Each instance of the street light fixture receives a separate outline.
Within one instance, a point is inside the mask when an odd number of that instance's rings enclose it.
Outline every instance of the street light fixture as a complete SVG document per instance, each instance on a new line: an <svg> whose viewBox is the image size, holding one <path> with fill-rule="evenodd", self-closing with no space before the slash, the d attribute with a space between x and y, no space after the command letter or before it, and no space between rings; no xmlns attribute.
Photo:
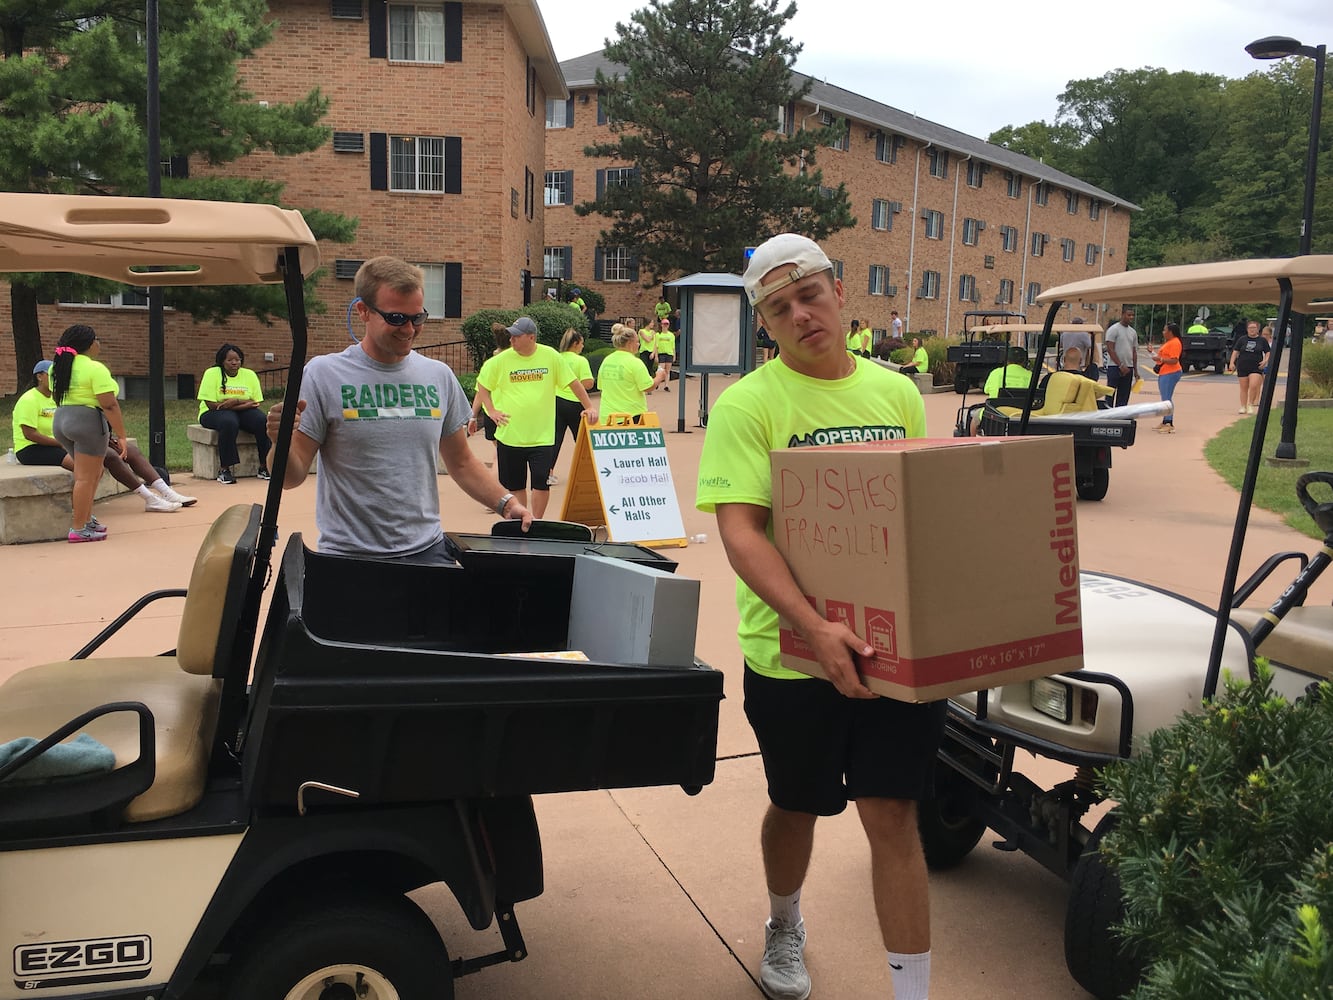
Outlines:
<svg viewBox="0 0 1333 1000"><path fill-rule="evenodd" d="M1308 255L1311 251L1311 240L1326 49L1326 45L1308 46L1288 36L1270 36L1253 41L1244 48L1254 59L1271 60L1298 55L1314 60L1314 81L1305 172L1304 198L1298 255ZM1293 327L1280 440L1276 452L1276 458L1282 460L1296 460L1295 435L1303 343L1305 338L1304 314L1294 314Z"/></svg>

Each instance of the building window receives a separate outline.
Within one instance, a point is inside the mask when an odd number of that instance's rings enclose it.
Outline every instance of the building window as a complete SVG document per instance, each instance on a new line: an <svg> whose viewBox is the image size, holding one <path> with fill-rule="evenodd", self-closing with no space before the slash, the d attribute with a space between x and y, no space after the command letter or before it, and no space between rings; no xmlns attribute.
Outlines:
<svg viewBox="0 0 1333 1000"><path fill-rule="evenodd" d="M1093 198L1089 200L1089 219L1095 221L1099 219L1101 208L1101 203L1099 199Z"/></svg>
<svg viewBox="0 0 1333 1000"><path fill-rule="evenodd" d="M633 181L637 171L636 167L617 167L615 168L607 168L605 172L605 186L610 187L629 187Z"/></svg>
<svg viewBox="0 0 1333 1000"><path fill-rule="evenodd" d="M1017 244L1018 231L1016 227L1008 226L1002 226L1001 231L1002 251L1012 253L1016 252Z"/></svg>
<svg viewBox="0 0 1333 1000"><path fill-rule="evenodd" d="M549 206L565 205L572 204L572 171L546 171L544 183L544 205Z"/></svg>
<svg viewBox="0 0 1333 1000"><path fill-rule="evenodd" d="M890 164L896 163L898 154L905 140L900 135L887 135L881 131L876 133L876 158L879 162Z"/></svg>
<svg viewBox="0 0 1333 1000"><path fill-rule="evenodd" d="M787 104L778 106L776 115L777 121L777 130L780 134L787 135L794 134L795 106L792 101Z"/></svg>
<svg viewBox="0 0 1333 1000"><path fill-rule="evenodd" d="M1022 180L1021 176L1011 171L1006 171L1005 176L1007 192L1008 197L1015 199L1022 197Z"/></svg>
<svg viewBox="0 0 1333 1000"><path fill-rule="evenodd" d="M872 205L872 228L876 230L887 231L892 230L892 212L890 207L891 203L887 200L881 199L874 199Z"/></svg>
<svg viewBox="0 0 1333 1000"><path fill-rule="evenodd" d="M602 256L603 260L603 280L609 282L628 282L634 280L636 269L629 250L624 247L604 249Z"/></svg>
<svg viewBox="0 0 1333 1000"><path fill-rule="evenodd" d="M424 307L427 311L431 320L445 318L445 265L438 263L433 264L416 262L416 266L421 269L424 275Z"/></svg>
<svg viewBox="0 0 1333 1000"><path fill-rule="evenodd" d="M1038 182L1034 190L1034 200L1037 205L1042 206L1047 206L1049 199L1049 185L1045 182Z"/></svg>
<svg viewBox="0 0 1333 1000"><path fill-rule="evenodd" d="M530 169L525 167L524 198L524 214L526 219L533 220L535 213L535 173Z"/></svg>
<svg viewBox="0 0 1333 1000"><path fill-rule="evenodd" d="M996 304L1012 305L1014 298L1014 282L1010 279L1001 279L999 285L999 292L996 299Z"/></svg>
<svg viewBox="0 0 1333 1000"><path fill-rule="evenodd" d="M568 101L556 99L548 99L546 103L546 115L545 128L550 129L562 129L572 127L572 101Z"/></svg>
<svg viewBox="0 0 1333 1000"><path fill-rule="evenodd" d="M974 159L967 160L967 171L966 182L969 187L980 189L983 185L983 179L987 165Z"/></svg>
<svg viewBox="0 0 1333 1000"><path fill-rule="evenodd" d="M1099 248L1097 244L1091 243L1087 243L1085 251L1085 263L1090 266L1096 265L1099 252Z"/></svg>
<svg viewBox="0 0 1333 1000"><path fill-rule="evenodd" d="M841 132L829 143L830 148L842 151L848 150L850 145L850 134L851 128L850 119L843 119L841 126ZM825 126L835 126L839 124L836 118L826 113L824 122Z"/></svg>
<svg viewBox="0 0 1333 1000"><path fill-rule="evenodd" d="M959 301L964 303L971 302L978 302L976 279L973 275L964 274L960 276L959 283Z"/></svg>
<svg viewBox="0 0 1333 1000"><path fill-rule="evenodd" d="M145 309L148 305L148 289L144 287L133 287L127 286L120 291L106 295L75 299L60 299L60 306L78 306Z"/></svg>
<svg viewBox="0 0 1333 1000"><path fill-rule="evenodd" d="M844 267L844 262L840 259L830 259L834 277L839 280L843 279Z"/></svg>
<svg viewBox="0 0 1333 1000"><path fill-rule="evenodd" d="M1033 306L1037 304L1037 297L1040 295L1042 288L1041 284L1037 282L1030 282L1027 287L1026 305Z"/></svg>
<svg viewBox="0 0 1333 1000"><path fill-rule="evenodd" d="M889 267L882 265L871 265L869 271L869 295L885 296L888 285Z"/></svg>
<svg viewBox="0 0 1333 1000"><path fill-rule="evenodd" d="M1067 213L1073 215L1078 214L1080 206L1080 199L1077 193L1070 191L1066 193L1067 209Z"/></svg>
<svg viewBox="0 0 1333 1000"><path fill-rule="evenodd" d="M928 151L930 176L943 179L947 178L949 155L947 151L932 148Z"/></svg>
<svg viewBox="0 0 1333 1000"><path fill-rule="evenodd" d="M390 60L441 63L445 61L444 31L444 6L392 4L388 7L389 23L389 56Z"/></svg>
<svg viewBox="0 0 1333 1000"><path fill-rule="evenodd" d="M546 246L543 253L543 278L568 278L572 276L572 246Z"/></svg>
<svg viewBox="0 0 1333 1000"><path fill-rule="evenodd" d="M925 237L931 239L942 239L943 227L943 214L939 211L926 209L923 215L925 222Z"/></svg>
<svg viewBox="0 0 1333 1000"><path fill-rule="evenodd" d="M396 191L439 192L444 191L444 139L438 137L390 136L390 189Z"/></svg>
<svg viewBox="0 0 1333 1000"><path fill-rule="evenodd" d="M1062 256L1063 262L1073 262L1075 255L1075 242L1073 239L1061 238Z"/></svg>
<svg viewBox="0 0 1333 1000"><path fill-rule="evenodd" d="M1042 257L1044 254L1044 249L1049 239L1048 234L1038 233L1032 233L1031 254L1034 257Z"/></svg>
<svg viewBox="0 0 1333 1000"><path fill-rule="evenodd" d="M963 219L962 236L962 241L964 245L974 246L978 244L980 231L984 228L985 224L980 220L969 218Z"/></svg>
<svg viewBox="0 0 1333 1000"><path fill-rule="evenodd" d="M940 273L937 271L927 270L923 272L921 288L918 291L918 298L929 299L937 299L939 295L940 281Z"/></svg>

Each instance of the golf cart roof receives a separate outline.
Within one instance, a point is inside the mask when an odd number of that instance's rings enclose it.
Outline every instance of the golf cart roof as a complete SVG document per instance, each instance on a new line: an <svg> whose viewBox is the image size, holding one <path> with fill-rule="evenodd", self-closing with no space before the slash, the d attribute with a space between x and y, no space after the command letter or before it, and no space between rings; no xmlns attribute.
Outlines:
<svg viewBox="0 0 1333 1000"><path fill-rule="evenodd" d="M299 212L270 205L127 197L0 193L0 272L61 271L86 274L134 285L200 285L281 283L284 279L277 260L284 247L299 246L302 274L309 275L319 264L319 251L311 231ZM174 270L142 271L152 265Z"/></svg>
<svg viewBox="0 0 1333 1000"><path fill-rule="evenodd" d="M1291 281L1293 292L1293 310L1307 313L1315 302L1327 301L1333 293L1333 255L1307 255L1288 258L1243 260L1140 269L1074 282L1049 289L1037 297L1038 303L1117 300L1126 303L1141 304L1216 301L1232 303L1265 303L1279 301L1278 281L1285 278Z"/></svg>
<svg viewBox="0 0 1333 1000"><path fill-rule="evenodd" d="M986 326L974 328L973 332L979 335L1018 333L1041 333L1045 328L1043 324L1021 323L1023 324L1003 324ZM1055 333L1076 332L1086 332L1094 335L1104 333L1103 327L1097 324L1089 323L1078 324L1070 323L1058 323L1051 326L1051 331Z"/></svg>

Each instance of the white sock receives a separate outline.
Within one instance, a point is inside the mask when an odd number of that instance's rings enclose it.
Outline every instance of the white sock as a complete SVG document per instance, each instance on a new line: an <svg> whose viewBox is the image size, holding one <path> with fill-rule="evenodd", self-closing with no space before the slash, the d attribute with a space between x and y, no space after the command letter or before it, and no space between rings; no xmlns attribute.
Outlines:
<svg viewBox="0 0 1333 1000"><path fill-rule="evenodd" d="M770 900L770 920L774 925L781 924L789 926L795 926L801 923L802 919L799 906L801 891L798 887L796 892L788 896L780 896L769 892Z"/></svg>
<svg viewBox="0 0 1333 1000"><path fill-rule="evenodd" d="M161 478L157 478L151 485L152 490L163 494L170 488L166 482Z"/></svg>
<svg viewBox="0 0 1333 1000"><path fill-rule="evenodd" d="M155 496L146 485L142 484L136 488L136 492L140 495L147 501L155 499Z"/></svg>
<svg viewBox="0 0 1333 1000"><path fill-rule="evenodd" d="M891 972L895 1000L928 1000L931 953L928 951L916 954L886 953Z"/></svg>

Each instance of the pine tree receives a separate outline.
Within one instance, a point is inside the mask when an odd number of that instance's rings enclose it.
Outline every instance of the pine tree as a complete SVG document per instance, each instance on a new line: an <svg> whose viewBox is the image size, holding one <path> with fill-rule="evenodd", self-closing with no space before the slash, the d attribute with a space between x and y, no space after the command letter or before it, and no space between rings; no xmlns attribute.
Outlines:
<svg viewBox="0 0 1333 1000"><path fill-rule="evenodd" d="M145 8L141 0L0 0L0 189L29 192L143 195L147 190ZM260 106L240 84L237 64L267 42L274 31L264 0L160 0L159 24L160 128L163 161L219 166L256 151L295 156L327 142L331 130L320 123L329 105L316 89L297 103ZM66 275L9 274L17 371L28 371L42 355L37 304L61 296L104 293L108 283ZM286 313L281 288L265 286L169 290L165 302L200 319L219 320L236 312L265 319ZM260 179L163 177L163 196L279 204L281 185ZM330 212L305 212L316 237L349 242L357 222Z"/></svg>
<svg viewBox="0 0 1333 1000"><path fill-rule="evenodd" d="M587 147L584 155L634 165L633 179L624 185L608 184L597 200L576 206L580 215L601 214L615 221L602 235L603 245L628 248L638 261L659 276L702 270L731 271L741 267L744 247L781 231L798 231L818 240L855 223L844 185L829 190L815 166L815 148L832 143L842 132L838 127L782 132L777 119L810 91L812 80L796 87L791 71L802 47L781 33L797 9L792 2L780 10L777 0L653 0L631 15L630 24L617 23L618 40L606 44L605 57L624 68L622 76L596 75L614 141Z"/></svg>

